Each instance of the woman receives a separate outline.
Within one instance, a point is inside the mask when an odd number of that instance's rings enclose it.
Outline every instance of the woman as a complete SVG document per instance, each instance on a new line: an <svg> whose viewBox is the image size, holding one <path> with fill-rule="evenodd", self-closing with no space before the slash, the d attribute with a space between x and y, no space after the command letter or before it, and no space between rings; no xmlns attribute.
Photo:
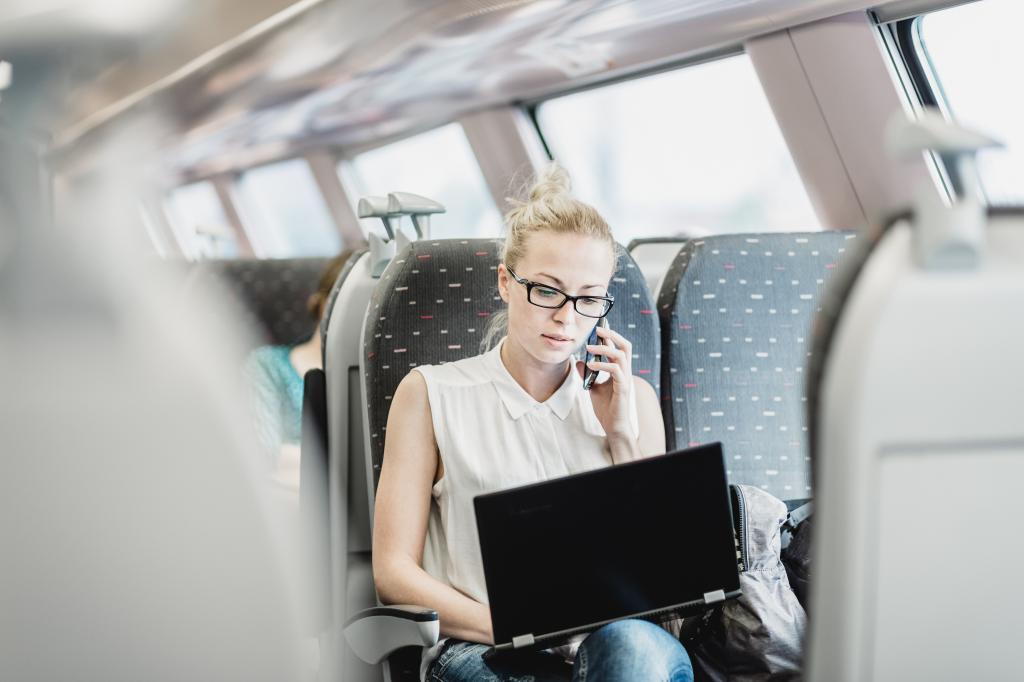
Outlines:
<svg viewBox="0 0 1024 682"><path fill-rule="evenodd" d="M317 289L308 299L307 308L311 317L317 324L310 338L296 345L263 346L251 352L246 360L245 371L251 388L256 427L259 438L268 451L277 454L274 470L274 479L288 489L298 490L300 465L299 448L301 437L301 416L305 373L312 369L322 367L322 351L319 324L322 319L329 294L342 269L352 254L351 250L345 250L332 259L320 277Z"/></svg>
<svg viewBox="0 0 1024 682"><path fill-rule="evenodd" d="M614 330L598 328L599 344L587 347L606 361L590 363L590 369L605 372L609 378L588 391L582 389L583 364L572 357L610 307L607 290L615 268L615 244L607 224L593 208L570 197L565 172L552 165L531 191L529 200L508 213L503 263L497 268L499 292L508 309L494 324L507 324L506 336L492 349L479 356L439 366L420 366L404 378L394 395L388 421L383 468L377 492L373 546L374 579L383 602L426 605L439 612L442 640L424 654L421 677L438 682L458 682L475 679L594 680L692 680L690 661L682 645L664 630L644 621L628 620L607 625L574 645L510 658L481 658L493 638L472 503L475 494L584 471L664 452L664 434L658 398L648 383L631 375L631 343Z"/></svg>

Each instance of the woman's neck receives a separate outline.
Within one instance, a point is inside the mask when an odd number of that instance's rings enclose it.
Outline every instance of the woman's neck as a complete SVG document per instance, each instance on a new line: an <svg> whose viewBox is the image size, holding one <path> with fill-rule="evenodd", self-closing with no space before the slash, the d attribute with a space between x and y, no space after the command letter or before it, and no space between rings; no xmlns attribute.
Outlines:
<svg viewBox="0 0 1024 682"><path fill-rule="evenodd" d="M515 381L537 402L544 402L554 394L565 381L568 371L572 369L569 361L563 364L552 364L539 362L506 336L500 351L501 360L506 369Z"/></svg>

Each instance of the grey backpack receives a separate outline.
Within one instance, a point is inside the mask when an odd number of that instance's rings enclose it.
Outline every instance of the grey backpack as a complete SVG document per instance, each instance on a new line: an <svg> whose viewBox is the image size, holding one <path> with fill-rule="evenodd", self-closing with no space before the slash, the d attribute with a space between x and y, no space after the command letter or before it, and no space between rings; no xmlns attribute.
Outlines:
<svg viewBox="0 0 1024 682"><path fill-rule="evenodd" d="M781 530L787 519L788 512L785 503L761 489L748 486L730 485L737 529L738 557L741 563L741 596L704 613L701 617L687 620L680 637L691 655L697 680L741 682L788 681L801 679L802 647L806 626L806 614L791 586L781 559Z"/></svg>

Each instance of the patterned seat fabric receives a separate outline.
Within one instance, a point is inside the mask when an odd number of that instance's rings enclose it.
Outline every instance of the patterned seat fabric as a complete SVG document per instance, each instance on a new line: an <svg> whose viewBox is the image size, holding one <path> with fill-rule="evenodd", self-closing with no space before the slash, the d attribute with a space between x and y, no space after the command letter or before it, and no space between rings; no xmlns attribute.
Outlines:
<svg viewBox="0 0 1024 682"><path fill-rule="evenodd" d="M307 300L316 289L319 278L330 262L328 258L299 258L289 259L205 261L196 264L191 276L193 280L207 281L213 279L221 283L238 303L246 319L260 342L276 345L288 345L297 343L309 337L315 326L307 310Z"/></svg>
<svg viewBox="0 0 1024 682"><path fill-rule="evenodd" d="M681 248L667 273L657 302L667 362L662 366L663 404L669 448L721 440L731 482L758 486L785 500L811 497L805 387L811 344L811 323L819 308L819 296L842 258L854 233L833 231L816 233L721 235L691 241Z"/></svg>
<svg viewBox="0 0 1024 682"><path fill-rule="evenodd" d="M368 308L363 347L363 379L369 419L369 445L376 488L383 456L384 434L391 397L403 377L416 365L445 363L481 353L481 341L490 316L505 306L498 295L496 272L501 242L493 239L416 241L396 256L382 276ZM630 256L619 247L619 266L609 289L616 301L608 323L633 343L633 372L660 390L660 336L652 298L640 272Z"/></svg>

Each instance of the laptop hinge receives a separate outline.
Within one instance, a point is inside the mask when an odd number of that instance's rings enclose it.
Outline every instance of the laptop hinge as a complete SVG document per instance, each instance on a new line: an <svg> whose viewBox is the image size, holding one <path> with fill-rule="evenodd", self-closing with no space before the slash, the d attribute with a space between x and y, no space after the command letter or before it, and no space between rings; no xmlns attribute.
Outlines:
<svg viewBox="0 0 1024 682"><path fill-rule="evenodd" d="M512 644L514 649L533 645L535 641L534 637L532 633L512 637Z"/></svg>
<svg viewBox="0 0 1024 682"><path fill-rule="evenodd" d="M725 601L725 594L724 590L719 589L714 591L708 592L703 595L703 597L705 604L711 604Z"/></svg>

